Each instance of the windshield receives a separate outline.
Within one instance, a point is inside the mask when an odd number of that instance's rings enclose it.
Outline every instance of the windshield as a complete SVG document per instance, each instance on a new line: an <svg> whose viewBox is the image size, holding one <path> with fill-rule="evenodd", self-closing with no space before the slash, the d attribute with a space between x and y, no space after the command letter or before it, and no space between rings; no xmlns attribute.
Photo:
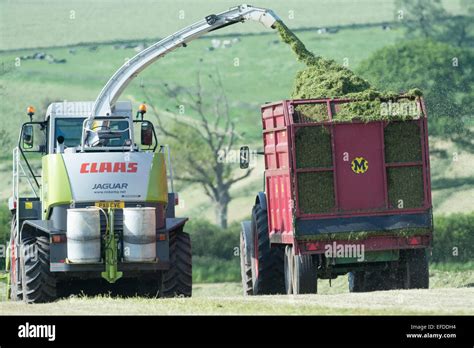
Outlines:
<svg viewBox="0 0 474 348"><path fill-rule="evenodd" d="M95 120L91 128L96 138L94 146L123 147L130 138L129 125L128 120ZM57 118L55 124L55 139L57 139L59 135L64 137L64 145L67 147L75 147L81 145L82 129L85 118Z"/></svg>
<svg viewBox="0 0 474 348"><path fill-rule="evenodd" d="M55 126L55 135L54 139L56 139L60 136L64 137L64 145L67 147L75 147L81 144L82 129L84 118L62 118L56 119Z"/></svg>

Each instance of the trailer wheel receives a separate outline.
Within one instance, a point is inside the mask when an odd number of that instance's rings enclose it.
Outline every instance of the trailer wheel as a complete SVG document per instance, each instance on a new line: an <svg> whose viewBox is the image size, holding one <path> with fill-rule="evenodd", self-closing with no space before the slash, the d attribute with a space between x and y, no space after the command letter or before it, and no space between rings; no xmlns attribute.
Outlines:
<svg viewBox="0 0 474 348"><path fill-rule="evenodd" d="M367 291L365 289L365 272L361 271L356 271L358 272L349 272L348 277L349 287L349 291L355 293Z"/></svg>
<svg viewBox="0 0 474 348"><path fill-rule="evenodd" d="M381 291L393 289L393 283L391 275L390 270L369 270L365 271L361 271L349 272L348 276L349 290L351 292L362 292Z"/></svg>
<svg viewBox="0 0 474 348"><path fill-rule="evenodd" d="M285 286L286 294L290 295L293 294L293 290L294 264L294 260L292 250L292 246L287 245L285 248L284 268Z"/></svg>
<svg viewBox="0 0 474 348"><path fill-rule="evenodd" d="M399 271L398 278L398 287L405 289L429 289L429 267L426 249L408 249L400 251Z"/></svg>
<svg viewBox="0 0 474 348"><path fill-rule="evenodd" d="M19 249L16 244L16 238L17 234L16 225L16 218L15 214L12 218L11 224L10 243L9 242L10 250L10 267L9 271L10 277L10 299L13 301L22 301L23 297L21 282L19 283L17 282L18 272L20 272L18 265L18 261L19 257L18 253ZM14 262L13 258L14 254L16 259Z"/></svg>
<svg viewBox="0 0 474 348"><path fill-rule="evenodd" d="M170 267L168 271L163 272L161 289L160 293L160 297L166 298L173 297L191 297L192 293L192 261L191 242L189 234L184 232L179 231L170 233L170 243L169 247L170 251Z"/></svg>
<svg viewBox="0 0 474 348"><path fill-rule="evenodd" d="M317 266L312 255L295 255L293 246L287 245L285 249L285 286L287 294L313 294L317 293Z"/></svg>
<svg viewBox="0 0 474 348"><path fill-rule="evenodd" d="M21 252L20 265L22 276L23 300L27 303L41 303L52 302L57 298L56 285L56 280L50 271L50 249L49 238L44 236L27 237L22 241Z"/></svg>
<svg viewBox="0 0 474 348"><path fill-rule="evenodd" d="M260 205L256 204L253 208L252 215L252 221L251 228L254 245L251 265L252 269L253 295L274 294L281 294L285 293L284 269L284 253L283 249L277 246L271 247L268 231L267 211L262 209Z"/></svg>
<svg viewBox="0 0 474 348"><path fill-rule="evenodd" d="M243 236L244 232L242 228L240 236L240 256L241 276L244 295L253 295L252 269L252 266L247 263L247 249L245 244L245 240Z"/></svg>

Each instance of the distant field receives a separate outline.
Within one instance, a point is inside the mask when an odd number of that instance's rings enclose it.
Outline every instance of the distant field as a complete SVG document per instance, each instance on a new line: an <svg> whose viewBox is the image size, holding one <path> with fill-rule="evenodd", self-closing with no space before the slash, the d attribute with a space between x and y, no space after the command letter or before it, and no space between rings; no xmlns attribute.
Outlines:
<svg viewBox="0 0 474 348"><path fill-rule="evenodd" d="M0 302L0 313L7 315L55 315L91 315L104 314L127 315L132 314L147 315L171 315L190 314L195 315L212 314L263 315L267 314L288 315L300 314L305 315L418 315L444 315L474 314L474 272L447 272L433 271L431 275L431 288L427 290L402 290L352 294L347 292L347 277L340 277L332 282L332 288L329 287L328 281L319 281L320 294L314 295L286 296L287 295L243 297L240 284L236 283L206 284L196 284L193 290L194 294L191 299L180 298L172 299L153 299L133 298L125 299L105 297L73 297L50 304L26 305L22 303Z"/></svg>
<svg viewBox="0 0 474 348"><path fill-rule="evenodd" d="M164 37L187 25L197 21L209 14L221 12L243 2L236 0L207 1L203 0L168 0L110 1L76 0L16 1L0 0L0 31L1 35L0 50L37 47L63 46L80 43ZM394 1L363 0L359 1L349 0L288 1L254 0L251 5L272 9L294 28L330 26L358 23L372 23L394 20ZM247 33L264 31L264 27L258 24L244 26L238 25L223 30L219 33ZM447 7L454 12L459 12L459 0L446 1Z"/></svg>
<svg viewBox="0 0 474 348"><path fill-rule="evenodd" d="M2 35L0 50L35 47L44 47L92 42L163 37L210 14L220 12L244 2L237 0L221 0L217 1L195 0L162 0L158 1L148 0L130 1L58 0L34 1L22 0L16 1L0 0L0 31ZM272 9L293 28L308 27L317 27L390 21L394 19L395 8L393 0L300 0L296 1L272 0L254 0L251 5ZM258 24L253 25L235 26L222 30L222 33L240 33L259 32L266 29ZM443 0L445 7L453 13L461 13L460 0Z"/></svg>
<svg viewBox="0 0 474 348"><path fill-rule="evenodd" d="M150 91L154 102L160 110L167 108L176 112L176 102L167 100L157 93L159 86L166 82L172 85L194 86L197 72L201 71L203 75L215 74L217 68L222 76L224 86L240 131L245 131L247 141L256 139L259 132L259 107L263 102L289 98L295 72L302 67L296 60L289 47L279 42L277 33L244 37L230 48L219 48L213 51L208 51L212 39L204 37L172 53L148 68L127 88L122 97L140 103L144 98L139 86L142 82ZM48 100L94 100L102 87L119 66L137 53L132 49L114 49L114 45L99 45L94 51L90 46L75 47L71 53L69 48L63 48L0 53L0 63L5 68L4 73L0 75L1 97L4 102L0 106L0 113L4 119L11 120L8 124L1 124L0 127L17 131L18 127L25 118L24 113L26 105L33 104L39 108ZM336 34L319 35L316 31L302 32L300 35L310 49L319 54L333 58L342 63L344 58L348 58L350 67L354 68L374 51L397 40L402 35L398 30L384 31L379 27L354 30L342 30ZM41 51L58 59L67 59L66 64L50 64L43 60L22 60L19 67L14 65L15 58ZM234 58L239 58L239 66L234 66ZM38 118L46 110L39 109Z"/></svg>

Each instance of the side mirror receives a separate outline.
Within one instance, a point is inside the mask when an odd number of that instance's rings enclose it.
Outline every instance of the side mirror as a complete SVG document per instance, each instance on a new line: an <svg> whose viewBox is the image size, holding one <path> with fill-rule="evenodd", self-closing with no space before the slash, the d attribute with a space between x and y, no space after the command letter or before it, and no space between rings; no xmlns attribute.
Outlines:
<svg viewBox="0 0 474 348"><path fill-rule="evenodd" d="M150 146L153 144L153 125L149 122L143 122L141 125L141 145Z"/></svg>
<svg viewBox="0 0 474 348"><path fill-rule="evenodd" d="M23 127L22 134L22 145L23 149L31 149L33 148L34 138L34 131L33 126L32 124L28 124Z"/></svg>
<svg viewBox="0 0 474 348"><path fill-rule="evenodd" d="M242 169L246 169L249 167L250 159L250 151L248 146L242 146L240 149L240 168Z"/></svg>

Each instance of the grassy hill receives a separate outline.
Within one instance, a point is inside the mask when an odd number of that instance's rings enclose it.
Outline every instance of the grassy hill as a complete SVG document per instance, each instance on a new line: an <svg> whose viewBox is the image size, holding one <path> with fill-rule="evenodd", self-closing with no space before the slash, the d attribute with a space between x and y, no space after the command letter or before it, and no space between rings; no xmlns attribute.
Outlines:
<svg viewBox="0 0 474 348"><path fill-rule="evenodd" d="M0 129L8 132L13 142L17 137L19 126L27 120L25 110L27 105L36 105L38 118L44 114L44 107L49 101L68 100L94 100L104 84L117 68L136 53L135 45L153 43L155 38L164 36L211 13L222 11L238 2L225 0L212 2L202 0L188 1L79 1L45 1L41 2L0 0L0 114L2 118ZM238 129L244 135L239 146L245 144L261 145L261 128L259 106L264 102L288 98L295 73L301 66L295 59L289 47L279 42L276 34L255 23L236 25L220 31L219 40L238 40L229 47L210 50L212 37L204 37L172 53L147 69L124 92L122 99L132 100L136 105L145 100L140 85L144 84L152 94L153 102L161 110L176 110L176 104L159 94L159 86L165 82L174 85L193 86L198 69L204 74L213 74L219 69ZM357 0L320 1L255 1L252 5L272 8L293 28L299 28L359 24L357 28L343 28L334 34L318 34L317 30L302 30L298 33L310 50L340 62L348 59L349 67L354 68L374 51L402 39L401 30L383 30L380 25L362 25L393 20L394 1ZM472 156L460 152L460 160L432 160L435 207L441 212L473 210L468 203L474 192L474 184L468 180L474 173ZM262 163L258 165L252 175L233 189L234 200L230 207L230 220L238 220L249 215L254 193L262 187ZM180 189L181 205L179 212L186 215L213 218L210 202L202 201L202 192L196 185ZM0 198L2 202L9 195L11 182L9 149L0 158ZM44 52L65 63L50 64L45 60L19 59L39 52ZM453 13L460 13L459 0L448 0L443 3ZM459 152L452 144L445 143L450 152ZM184 19L179 19L180 10L184 10ZM239 59L239 66L234 66L235 57ZM287 18L294 13L294 19Z"/></svg>
<svg viewBox="0 0 474 348"><path fill-rule="evenodd" d="M18 0L14 1L0 0L0 50L60 46L83 43L163 37L210 14L220 12L243 2L236 0L207 1L203 0L162 0L158 1L148 0L129 1L124 0L106 1L82 0L54 0L38 1ZM293 28L329 26L364 23L376 23L393 20L395 9L394 0L323 0L313 1L253 0L251 5L272 9ZM219 33L253 33L265 30L263 26L256 24L255 25L233 26ZM462 12L458 0L444 0L445 7L454 13Z"/></svg>

